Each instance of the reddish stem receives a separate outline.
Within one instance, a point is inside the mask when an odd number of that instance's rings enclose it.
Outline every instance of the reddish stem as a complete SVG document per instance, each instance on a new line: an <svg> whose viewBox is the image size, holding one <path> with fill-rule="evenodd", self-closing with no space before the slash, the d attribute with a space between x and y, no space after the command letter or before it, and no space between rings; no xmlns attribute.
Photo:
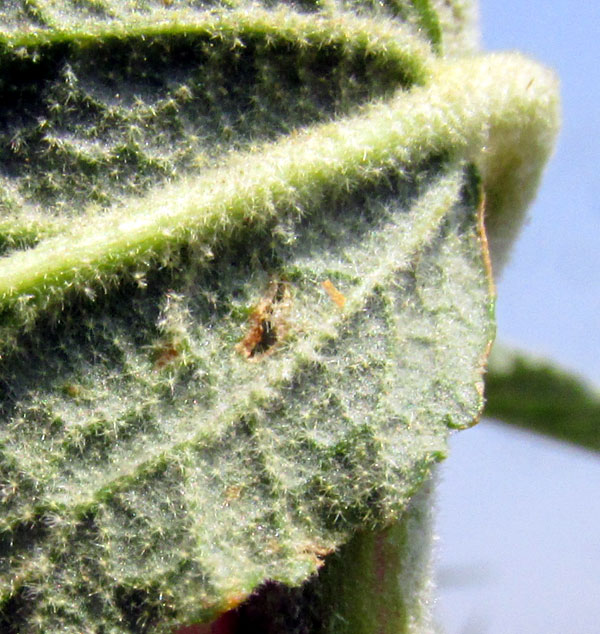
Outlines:
<svg viewBox="0 0 600 634"><path fill-rule="evenodd" d="M223 614L215 621L209 624L197 624L181 628L175 631L173 634L235 634L238 618L237 613L232 610Z"/></svg>

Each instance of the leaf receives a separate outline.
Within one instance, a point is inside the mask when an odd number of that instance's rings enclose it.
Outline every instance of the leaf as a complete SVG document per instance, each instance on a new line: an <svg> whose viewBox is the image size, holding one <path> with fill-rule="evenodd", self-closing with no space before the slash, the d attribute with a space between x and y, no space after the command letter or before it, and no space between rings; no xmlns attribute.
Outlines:
<svg viewBox="0 0 600 634"><path fill-rule="evenodd" d="M486 380L486 415L537 432L596 451L600 451L600 395L580 378L544 360L536 359L520 352L496 346L492 355Z"/></svg>
<svg viewBox="0 0 600 634"><path fill-rule="evenodd" d="M207 621L240 603L266 579L298 586L357 531L385 527L403 512L445 450L449 430L474 424L482 407L482 377L493 330L493 291L482 214L485 188L494 247L503 235L501 219L519 217L530 198L551 145L558 110L552 75L515 55L450 60L436 57L421 29L438 45L432 3L400 2L380 11L361 3L355 16L346 10L302 12L245 5L208 11L150 4L146 13L129 2L56 3L27 0L2 9L1 62L5 96L2 106L2 258L0 262L0 500L0 625L9 632L169 632L176 625Z"/></svg>
<svg viewBox="0 0 600 634"><path fill-rule="evenodd" d="M6 360L4 380L11 394L3 403L2 463L4 487L5 600L26 592L37 599L28 606L27 627L42 618L46 628L76 628L91 617L112 625L135 618L130 612L140 603L139 621L201 621L241 600L261 581L271 578L297 585L319 566L321 553L334 549L359 526L388 522L402 509L432 463L444 455L448 427L470 426L481 405L482 356L490 338L490 297L475 219L477 194L456 169L416 184L399 181L393 188L321 208L292 227L296 246L274 240L278 228L218 253L210 267L196 266L192 255L181 269L154 276L142 290L124 289L38 338L25 357ZM250 323L246 315L260 304L274 336L249 359L237 350ZM322 290L323 280L331 280L347 299L343 310Z"/></svg>

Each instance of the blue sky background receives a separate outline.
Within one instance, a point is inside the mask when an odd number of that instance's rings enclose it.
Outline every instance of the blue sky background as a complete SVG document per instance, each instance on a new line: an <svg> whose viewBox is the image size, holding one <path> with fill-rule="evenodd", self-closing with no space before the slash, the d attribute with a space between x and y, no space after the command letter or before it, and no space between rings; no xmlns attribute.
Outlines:
<svg viewBox="0 0 600 634"><path fill-rule="evenodd" d="M481 424L452 438L450 457L440 469L438 516L438 619L446 634L598 634L600 630L600 456L483 420ZM498 338L503 341L557 361L600 386L600 144L600 3L580 0L480 0L483 47L488 50L519 50L557 71L562 84L563 126L554 158L549 165L535 205L498 286Z"/></svg>

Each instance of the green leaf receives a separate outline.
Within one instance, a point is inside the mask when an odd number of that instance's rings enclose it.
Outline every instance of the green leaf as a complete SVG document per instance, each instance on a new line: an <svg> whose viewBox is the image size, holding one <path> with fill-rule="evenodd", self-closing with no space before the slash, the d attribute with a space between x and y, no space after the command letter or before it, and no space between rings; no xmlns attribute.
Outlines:
<svg viewBox="0 0 600 634"><path fill-rule="evenodd" d="M486 415L509 423L596 451L600 451L600 394L580 378L544 360L536 359L520 352L496 346L491 356L486 382Z"/></svg>
<svg viewBox="0 0 600 634"><path fill-rule="evenodd" d="M216 253L211 266L195 263L194 253L185 256L185 266L151 276L143 289L127 286L92 305L65 313L63 324L33 334L14 357L5 359L3 380L8 389L2 433L4 572L1 582L7 606L21 593L36 595L26 611L28 628L40 620L46 629L75 630L92 617L108 627L134 618L165 623L207 619L249 594L256 585L269 578L297 585L318 567L320 554L346 541L356 528L391 521L402 509L433 463L445 454L447 429L471 425L481 405L482 357L491 337L491 305L476 218L477 188L456 169L438 175L434 165L430 176L403 180L320 207L296 223L282 215L269 232L248 233L240 243ZM346 299L342 309L321 286L328 279ZM249 338L257 324L273 333Z"/></svg>
<svg viewBox="0 0 600 634"><path fill-rule="evenodd" d="M8 632L169 632L176 625L209 620L239 603L267 579L297 586L319 569L324 558L358 533L392 525L445 453L448 432L475 423L482 407L482 378L493 331L493 290L482 214L485 190L494 259L498 260L534 191L556 127L557 101L552 74L514 54L443 59L438 52L451 23L456 43L462 20L445 18L439 2L389 2L389 6L313 7L305 12L245 4L200 11L191 3L26 0L1 8L0 62L2 81L0 269L0 625ZM342 613L354 613L347 589L341 592ZM410 622L414 606L397 618Z"/></svg>
<svg viewBox="0 0 600 634"><path fill-rule="evenodd" d="M290 587L279 583L267 582L239 607L222 615L216 622L179 629L175 634L208 634L216 632L223 634L248 634L258 632L274 632L281 634L321 633L325 634L371 634L376 631L385 634L398 634L402 632L433 632L432 597L432 536L435 476L413 495L407 508L392 524L374 531L360 530L336 552L328 556L325 565L303 585Z"/></svg>
<svg viewBox="0 0 600 634"><path fill-rule="evenodd" d="M438 15L428 0L412 0L412 4L419 17L419 25L427 35L433 46L434 50L440 51L442 42L442 33L439 20Z"/></svg>

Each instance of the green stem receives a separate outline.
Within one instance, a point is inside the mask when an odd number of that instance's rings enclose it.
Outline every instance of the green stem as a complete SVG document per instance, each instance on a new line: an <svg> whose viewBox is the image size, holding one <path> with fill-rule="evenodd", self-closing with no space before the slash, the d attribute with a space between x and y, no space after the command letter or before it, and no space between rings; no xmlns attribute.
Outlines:
<svg viewBox="0 0 600 634"><path fill-rule="evenodd" d="M408 508L399 521L380 531L359 533L328 562L321 577L324 595L330 599L331 612L328 625L323 631L330 634L423 634L431 628L430 600L431 582L431 549L432 483L428 481L411 500Z"/></svg>

